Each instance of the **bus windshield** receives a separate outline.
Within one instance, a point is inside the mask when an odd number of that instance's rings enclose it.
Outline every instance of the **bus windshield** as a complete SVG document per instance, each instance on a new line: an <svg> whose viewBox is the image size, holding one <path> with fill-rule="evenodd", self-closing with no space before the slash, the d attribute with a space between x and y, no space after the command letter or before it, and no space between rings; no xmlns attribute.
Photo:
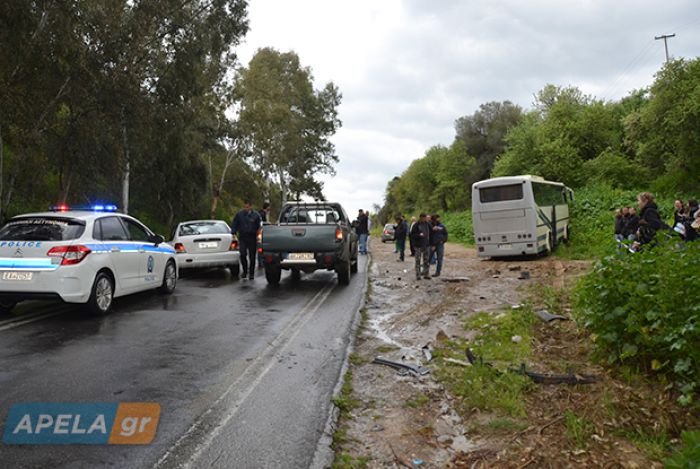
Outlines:
<svg viewBox="0 0 700 469"><path fill-rule="evenodd" d="M517 184L513 184L500 186L479 188L480 203L484 203L504 201L519 200L523 198L523 184L519 183Z"/></svg>

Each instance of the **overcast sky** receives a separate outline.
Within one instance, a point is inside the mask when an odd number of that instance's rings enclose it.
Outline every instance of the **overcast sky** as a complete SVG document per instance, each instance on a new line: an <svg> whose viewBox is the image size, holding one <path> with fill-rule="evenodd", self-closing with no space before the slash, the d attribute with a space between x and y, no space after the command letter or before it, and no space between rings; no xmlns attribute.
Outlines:
<svg viewBox="0 0 700 469"><path fill-rule="evenodd" d="M294 50L304 65L312 68L317 89L332 80L344 95L339 111L343 126L333 138L340 160L335 177L324 176L326 199L341 202L352 217L359 208L371 209L373 203L382 204L385 184L433 145L450 145L454 139L454 121L461 116L473 114L483 102L508 100L530 109L534 94L547 84L576 86L586 93L605 100L619 99L633 89L648 86L664 60L663 41L654 41L654 35L677 33L668 43L671 57L696 58L700 53L700 4L695 0L644 1L614 0L487 0L251 0L249 7L250 30L238 52L241 63L246 65L257 49L270 46L282 51Z"/></svg>

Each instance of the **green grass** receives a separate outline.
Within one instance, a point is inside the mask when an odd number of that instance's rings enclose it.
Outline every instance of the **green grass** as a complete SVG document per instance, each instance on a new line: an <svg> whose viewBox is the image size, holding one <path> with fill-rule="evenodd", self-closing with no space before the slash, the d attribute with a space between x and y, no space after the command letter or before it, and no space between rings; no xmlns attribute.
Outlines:
<svg viewBox="0 0 700 469"><path fill-rule="evenodd" d="M366 357L364 357L354 352L349 355L349 363L356 366L362 365L368 363L370 360Z"/></svg>
<svg viewBox="0 0 700 469"><path fill-rule="evenodd" d="M595 426L590 421L583 417L577 416L572 410L567 410L565 413L565 419L566 435L570 442L577 448L584 448L592 435L595 433Z"/></svg>
<svg viewBox="0 0 700 469"><path fill-rule="evenodd" d="M335 459L331 467L333 469L362 469L367 467L370 460L369 458L364 456L356 457L346 454L342 453L340 454L336 454Z"/></svg>
<svg viewBox="0 0 700 469"><path fill-rule="evenodd" d="M398 347L391 345L381 345L376 348L376 351L381 354L388 353L399 349Z"/></svg>
<svg viewBox="0 0 700 469"><path fill-rule="evenodd" d="M461 411L467 413L474 409L493 411L498 415L514 417L526 417L524 395L533 388L532 382L525 376L507 372L509 366L518 366L532 356L531 344L533 331L534 317L530 306L525 306L517 310L507 310L497 314L480 313L465 322L465 329L479 331L478 335L472 342L462 341L448 341L443 344L443 348L437 349L434 354L438 367L435 373L436 378L446 386L452 394L459 398ZM494 366L478 365L465 367L447 362L443 359L449 357L466 361L465 351L467 347L471 347L475 354ZM516 343L512 341L512 336L521 336L522 340Z"/></svg>
<svg viewBox="0 0 700 469"><path fill-rule="evenodd" d="M672 447L671 440L666 430L655 431L643 429L638 429L634 431L622 431L621 435L636 446L650 459L659 461L668 455Z"/></svg>
<svg viewBox="0 0 700 469"><path fill-rule="evenodd" d="M408 399L404 405L404 406L410 408L417 408L425 406L430 400L429 397L421 393L420 393L413 399L409 400Z"/></svg>

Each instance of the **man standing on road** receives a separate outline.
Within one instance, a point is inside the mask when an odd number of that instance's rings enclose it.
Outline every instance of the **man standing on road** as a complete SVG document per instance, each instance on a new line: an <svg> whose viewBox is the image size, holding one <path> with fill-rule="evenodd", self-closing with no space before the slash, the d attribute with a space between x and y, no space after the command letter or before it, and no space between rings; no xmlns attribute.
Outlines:
<svg viewBox="0 0 700 469"><path fill-rule="evenodd" d="M433 277L438 277L440 276L443 263L444 251L444 244L448 238L448 233L445 225L441 223L440 215L436 214L432 218L432 230L430 238L431 246L431 251L433 251L437 261L436 271Z"/></svg>
<svg viewBox="0 0 700 469"><path fill-rule="evenodd" d="M367 241L369 234L369 218L367 214L361 209L360 209L358 213L356 232L359 238L359 250L358 248L360 254L367 254Z"/></svg>
<svg viewBox="0 0 700 469"><path fill-rule="evenodd" d="M418 221L413 226L410 235L413 240L415 251L415 266L416 280L420 280L421 276L425 279L430 279L429 272L429 266L430 246L429 242L430 238L431 227L427 220L427 216L425 213L421 213Z"/></svg>
<svg viewBox="0 0 700 469"><path fill-rule="evenodd" d="M259 213L252 210L252 203L248 199L244 203L244 209L238 212L233 219L232 228L232 234L238 233L238 237L242 270L242 278L254 279L254 275L257 241L257 234L258 230L261 226L261 218Z"/></svg>
<svg viewBox="0 0 700 469"><path fill-rule="evenodd" d="M405 249L406 239L408 231L408 225L406 221L402 215L400 215L396 218L395 237L397 250L399 254L399 261L403 262L405 258Z"/></svg>

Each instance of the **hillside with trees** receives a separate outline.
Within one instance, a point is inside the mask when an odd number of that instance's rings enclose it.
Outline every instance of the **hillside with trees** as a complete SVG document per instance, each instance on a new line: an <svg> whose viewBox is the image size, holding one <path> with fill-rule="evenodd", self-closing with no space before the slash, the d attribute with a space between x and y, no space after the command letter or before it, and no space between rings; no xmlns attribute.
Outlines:
<svg viewBox="0 0 700 469"><path fill-rule="evenodd" d="M537 93L532 109L525 111L509 102L483 104L474 114L458 118L455 125L456 135L451 147L435 146L387 184L385 202L380 212L381 221L388 220L398 213L412 214L419 210L444 212L467 209L470 205L470 187L473 182L490 177L521 174L536 174L551 180L560 181L577 190L595 184L615 189L644 189L670 197L696 192L700 184L700 59L688 60L678 59L667 63L656 75L653 84L646 89L637 90L617 101L603 101L583 93L577 87L546 85Z"/></svg>

